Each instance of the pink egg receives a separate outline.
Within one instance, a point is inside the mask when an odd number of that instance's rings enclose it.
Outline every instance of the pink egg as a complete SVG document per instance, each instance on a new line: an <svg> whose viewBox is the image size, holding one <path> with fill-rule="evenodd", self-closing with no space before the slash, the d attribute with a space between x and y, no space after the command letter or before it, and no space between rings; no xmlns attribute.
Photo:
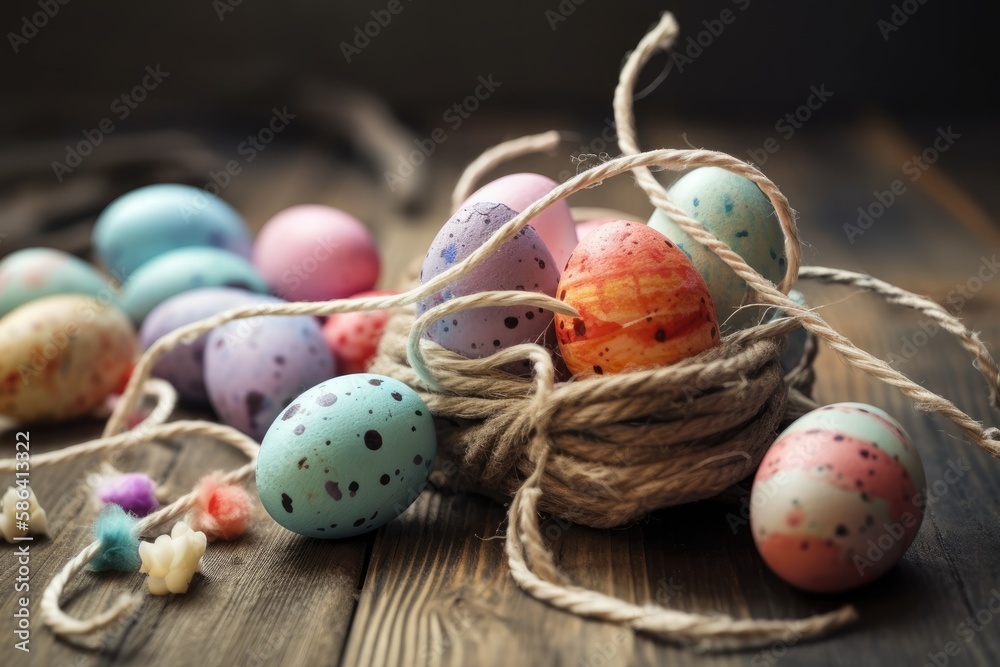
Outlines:
<svg viewBox="0 0 1000 667"><path fill-rule="evenodd" d="M767 452L755 477L750 502L750 521L753 538L765 562L778 576L798 588L815 592L842 592L876 580L901 559L918 533L926 501L926 480L919 454L898 422L877 407L859 403L839 403L816 409L789 425Z"/></svg>
<svg viewBox="0 0 1000 667"><path fill-rule="evenodd" d="M253 264L275 293L290 301L320 301L346 297L373 288L379 277L380 263L376 244L368 228L353 217L337 209L321 205L299 205L281 211L266 223L257 238L253 250Z"/></svg>
<svg viewBox="0 0 1000 667"><path fill-rule="evenodd" d="M331 315L327 320L323 328L323 336L334 355L340 374L362 373L366 371L376 351L386 324L392 313L389 309L380 310L343 313ZM376 290L353 295L351 298L360 298L395 295L394 291Z"/></svg>
<svg viewBox="0 0 1000 667"><path fill-rule="evenodd" d="M559 185L550 178L534 173L517 173L502 177L485 185L469 197L459 208L464 208L479 202L501 203L517 212L522 212L531 204ZM552 255L558 269L563 269L577 242L576 228L568 204L564 199L551 205L529 222L536 231Z"/></svg>

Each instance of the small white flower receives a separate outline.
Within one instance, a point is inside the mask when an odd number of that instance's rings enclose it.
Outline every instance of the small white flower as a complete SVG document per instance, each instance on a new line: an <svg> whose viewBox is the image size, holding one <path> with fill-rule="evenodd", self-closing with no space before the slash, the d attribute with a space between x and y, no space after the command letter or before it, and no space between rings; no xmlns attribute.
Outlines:
<svg viewBox="0 0 1000 667"><path fill-rule="evenodd" d="M8 487L0 505L0 533L8 543L13 543L16 538L30 535L48 535L48 524L45 510L40 506L32 489ZM24 503L27 503L27 509L24 509ZM18 503L22 504L19 509Z"/></svg>
<svg viewBox="0 0 1000 667"><path fill-rule="evenodd" d="M199 531L193 531L185 522L181 521L174 525L170 535L161 535L153 542L140 542L139 553L142 561L140 572L148 574L147 582L150 593L157 595L165 595L169 593L186 593L195 572L199 569L201 559L206 549L207 542L206 535Z"/></svg>

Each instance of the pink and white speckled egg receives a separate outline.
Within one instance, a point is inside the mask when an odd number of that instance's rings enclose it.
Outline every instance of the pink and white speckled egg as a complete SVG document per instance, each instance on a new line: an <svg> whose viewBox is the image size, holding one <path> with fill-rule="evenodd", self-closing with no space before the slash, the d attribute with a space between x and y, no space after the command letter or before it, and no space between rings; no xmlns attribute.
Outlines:
<svg viewBox="0 0 1000 667"><path fill-rule="evenodd" d="M764 560L778 576L798 588L815 592L840 592L874 581L900 560L916 536L923 517L926 481L919 454L900 424L882 410L862 403L838 403L814 410L793 423L778 438L764 458L754 480L750 504L751 533Z"/></svg>
<svg viewBox="0 0 1000 667"><path fill-rule="evenodd" d="M366 371L375 354L386 323L392 314L392 310L380 310L340 313L329 316L323 328L323 335L335 358L339 372L343 374L361 373ZM395 295L394 291L376 290L353 295L351 298L364 298Z"/></svg>
<svg viewBox="0 0 1000 667"><path fill-rule="evenodd" d="M253 248L253 264L277 295L292 301L322 301L346 297L373 288L379 277L380 263L376 244L368 228L355 218L340 210L322 205L299 205L283 210L270 219L260 231Z"/></svg>
<svg viewBox="0 0 1000 667"><path fill-rule="evenodd" d="M555 347L552 313L541 308L520 306L469 309L439 320L428 329L426 336L446 348L472 358L488 356L501 349L525 342L535 342ZM533 228L529 225L466 275L417 304L418 314L455 297L495 290L519 290L539 292L554 296L559 278L559 272L550 253ZM502 204L480 202L457 212L440 230L425 258L421 274L422 283L459 263L491 237L494 232L516 215L515 211Z"/></svg>
<svg viewBox="0 0 1000 667"><path fill-rule="evenodd" d="M332 354L326 345L317 319L309 316L262 316L229 322L211 332L206 342L204 359L205 385L210 401L220 418L228 424L260 440L278 414L297 396L306 389L333 377L336 371Z"/></svg>
<svg viewBox="0 0 1000 667"><path fill-rule="evenodd" d="M485 185L474 193L461 205L460 209L479 202L501 203L518 212L524 211L528 206L548 193L558 185L554 180L539 174L531 173L515 173L500 178ZM576 228L566 199L553 204L532 219L530 223L553 256L557 269L561 270L565 265L577 242Z"/></svg>

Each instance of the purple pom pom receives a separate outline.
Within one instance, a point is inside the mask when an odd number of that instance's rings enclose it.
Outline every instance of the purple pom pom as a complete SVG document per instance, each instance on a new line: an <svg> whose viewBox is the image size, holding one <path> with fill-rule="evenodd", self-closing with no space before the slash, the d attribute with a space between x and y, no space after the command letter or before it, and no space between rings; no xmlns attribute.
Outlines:
<svg viewBox="0 0 1000 667"><path fill-rule="evenodd" d="M126 511L142 518L158 508L159 504L155 494L155 484L149 476L143 473L129 473L112 476L104 480L97 489L98 496L102 502L118 504Z"/></svg>

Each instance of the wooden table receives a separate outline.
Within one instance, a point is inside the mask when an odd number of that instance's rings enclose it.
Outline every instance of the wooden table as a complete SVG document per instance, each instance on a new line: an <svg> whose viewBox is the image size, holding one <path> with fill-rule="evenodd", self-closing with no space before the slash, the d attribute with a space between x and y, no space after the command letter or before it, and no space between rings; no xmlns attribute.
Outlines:
<svg viewBox="0 0 1000 667"><path fill-rule="evenodd" d="M745 523L732 528L728 518L739 506L709 501L656 512L632 526L602 532L543 518L543 527L563 571L576 583L638 603L653 600L683 610L759 618L796 618L854 603L862 622L833 638L801 644L794 635L769 650L704 655L556 611L524 594L509 576L503 550L505 506L480 497L430 488L402 515L371 535L331 542L302 538L280 528L261 511L248 534L234 543L212 543L189 595L147 598L140 611L85 648L56 638L40 624L38 605L43 588L68 558L89 542L94 510L86 480L99 460L35 470L32 479L52 524L52 537L33 545L31 564L31 655L12 650L13 549L3 546L0 606L3 665L567 665L847 665L1000 664L1000 615L989 611L991 597L1000 598L1000 465L942 420L918 412L897 392L849 369L828 349L817 360L819 401L858 400L881 406L903 422L923 456L930 485L953 465L963 472L931 505L918 537L902 563L880 581L847 595L803 595L780 581L761 563ZM806 263L862 270L942 301L958 286L978 286L959 311L998 350L1000 323L993 317L1000 298L995 266L982 283L972 280L1000 249L1000 229L990 214L1000 203L995 183L1000 173L986 143L995 127L955 126L962 137L914 182L902 169L908 157L932 144L938 128L933 121L903 129L876 115L839 127L806 126L762 166L800 213ZM315 201L343 207L372 224L384 250L387 286L430 239L447 215L449 188L468 159L499 140L555 126L598 137L602 128L594 119L540 118L514 126L484 111L433 156L430 207L416 218L397 211L378 176L306 144L275 145L223 192L256 227L286 205ZM940 332L919 346L920 318L849 290L803 285L808 298L834 326L924 385L952 399L976 418L995 424L982 379L961 347ZM120 458L120 469L148 472L172 499L189 489L205 471L242 465L239 455L215 442L192 439L147 445ZM724 127L668 121L642 131L645 146L679 146L688 141L744 157L768 137L767 127ZM95 614L123 591L144 591L140 574L82 574L67 587L63 604L75 615ZM574 198L573 204L611 207L647 217L650 208L628 177L621 177ZM99 435L98 421L31 428L32 452L39 453ZM897 178L905 179L906 193L851 244L843 227ZM572 145L559 157L520 158L509 170L537 170L554 175L575 168L568 158ZM83 251L86 225L57 235L61 244ZM14 426L0 427L4 456L13 452ZM982 629L969 633L959 627L978 614Z"/></svg>

